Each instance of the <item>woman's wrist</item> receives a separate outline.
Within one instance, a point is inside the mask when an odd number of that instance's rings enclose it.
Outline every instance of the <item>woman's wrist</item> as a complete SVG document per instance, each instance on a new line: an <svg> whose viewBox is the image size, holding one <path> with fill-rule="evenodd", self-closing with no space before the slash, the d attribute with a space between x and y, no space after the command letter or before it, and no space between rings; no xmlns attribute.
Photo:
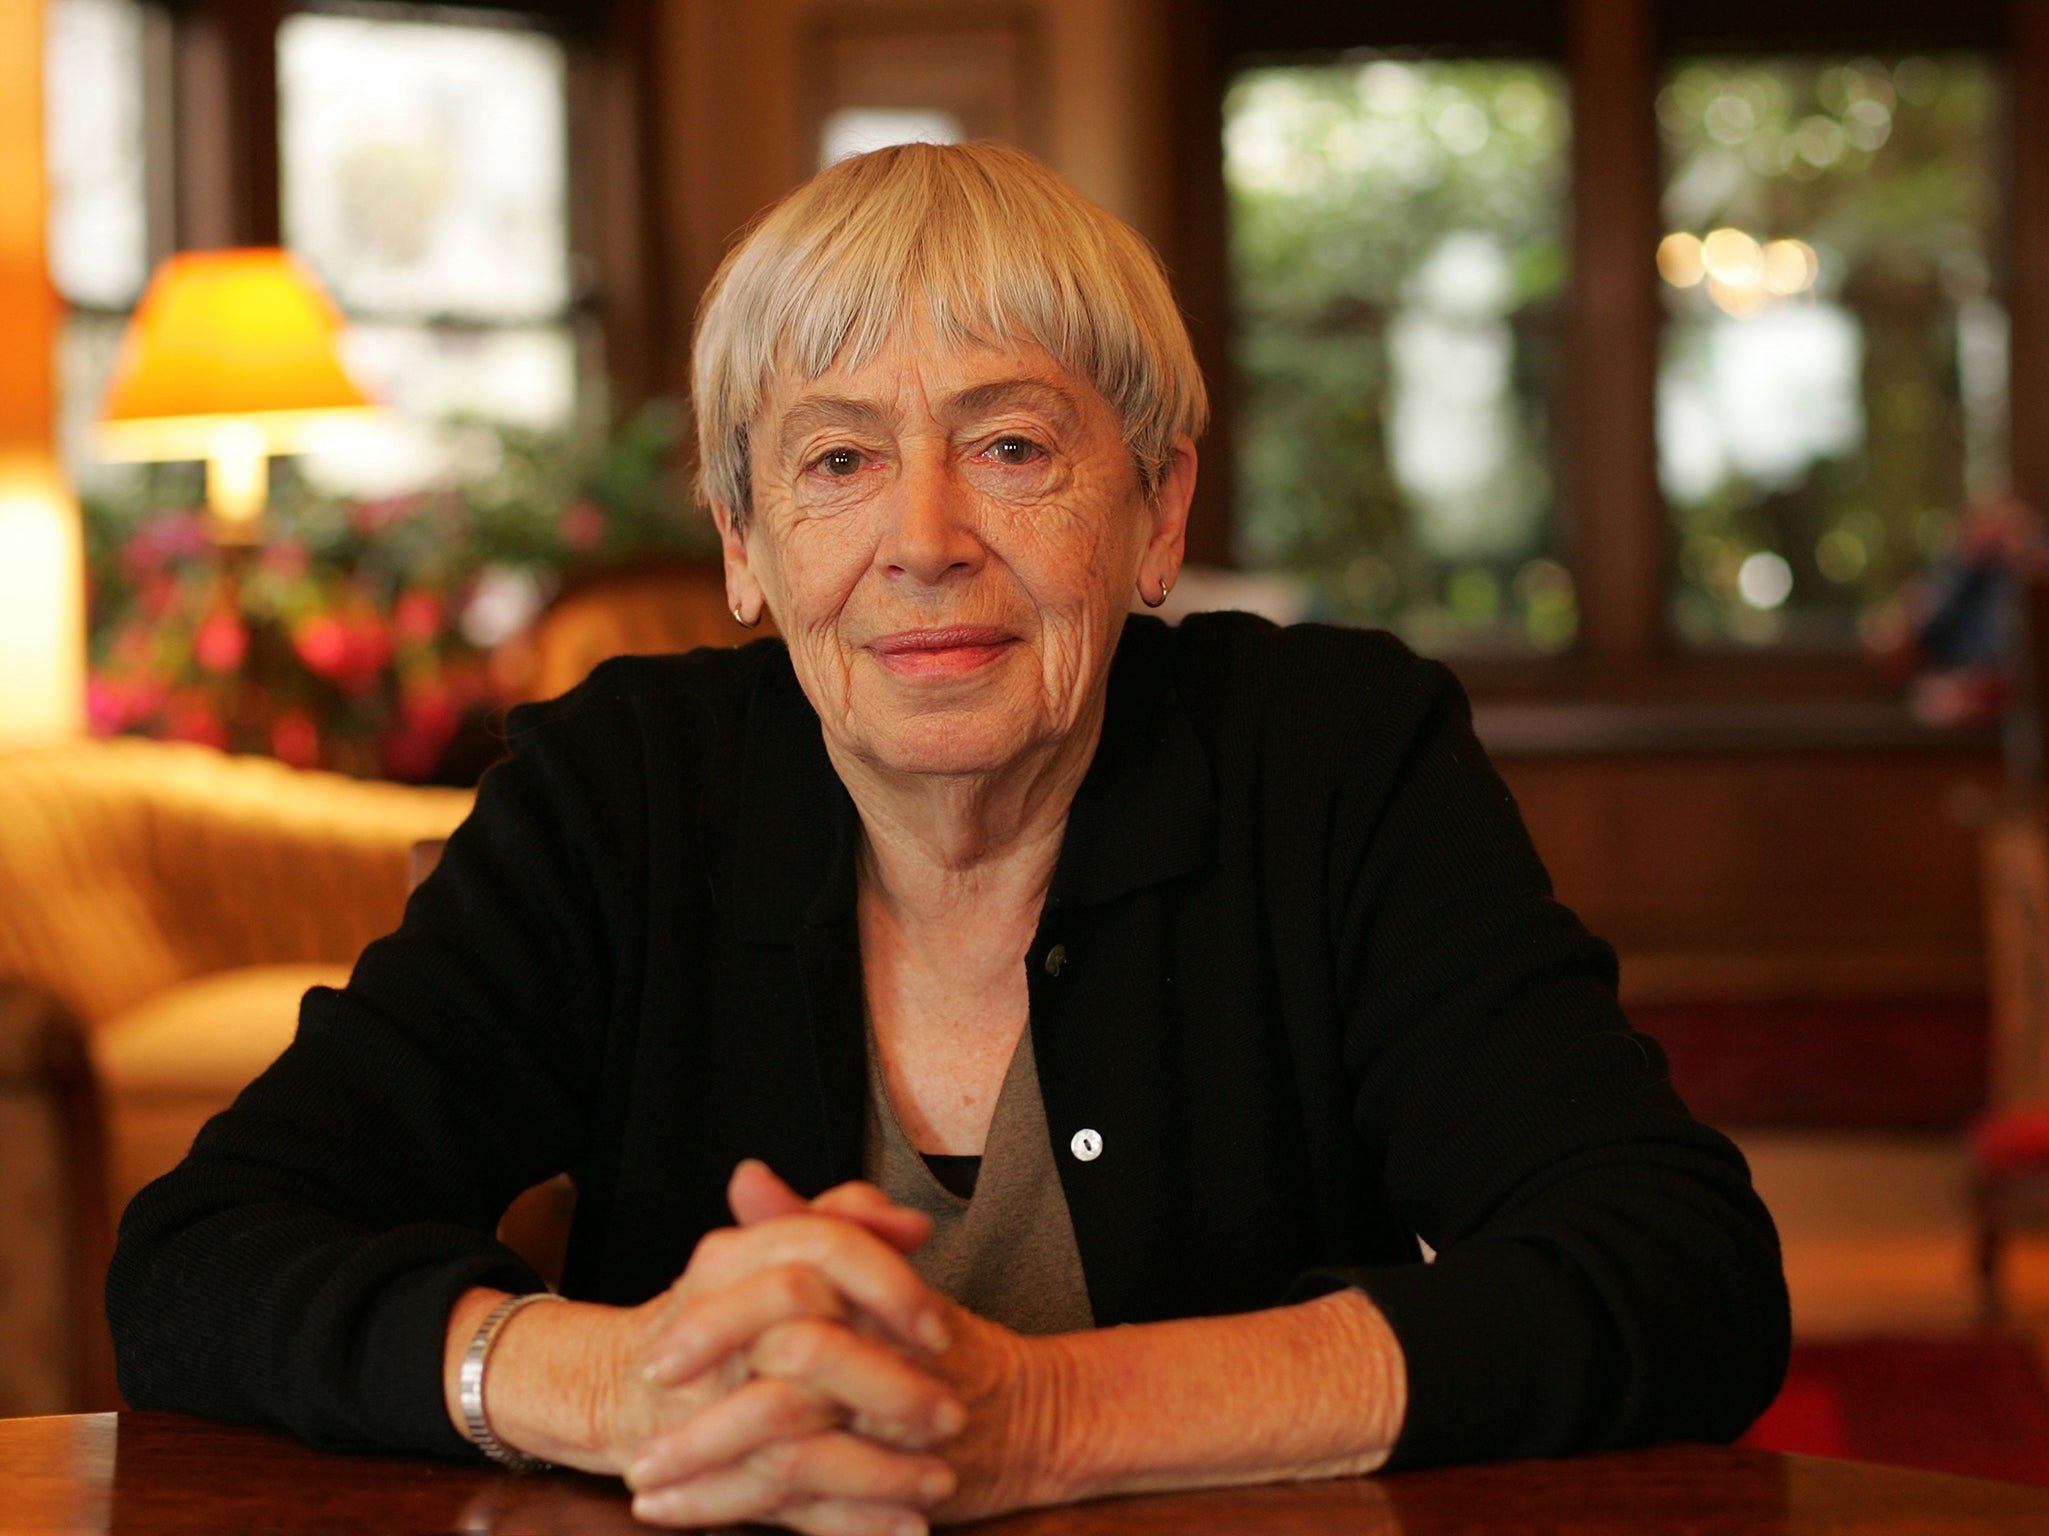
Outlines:
<svg viewBox="0 0 2049 1536"><path fill-rule="evenodd" d="M461 1393L461 1367L469 1346L486 1319L508 1293L489 1287L472 1287L460 1295L451 1309L444 1341L443 1379L445 1408L452 1425L465 1440L470 1440Z"/></svg>
<svg viewBox="0 0 2049 1536"><path fill-rule="evenodd" d="M1382 1466L1400 1433L1406 1409L1406 1366L1392 1330L1368 1297L1343 1291L1308 1303L1258 1313L1098 1330L1043 1339L1050 1356L1036 1372L1043 1422L1031 1430L1034 1462L1045 1484L1030 1502L1052 1503L1143 1492L1363 1474Z"/></svg>
<svg viewBox="0 0 2049 1536"><path fill-rule="evenodd" d="M492 1341L484 1383L484 1411L494 1436L503 1446L552 1463L595 1472L619 1471L633 1447L621 1445L618 1406L620 1373L630 1367L630 1312L588 1303L562 1302L547 1307L526 1307L503 1323ZM444 1352L444 1395L452 1424L469 1439L460 1389L461 1362L478 1330L507 1293L487 1288L467 1290L451 1310Z"/></svg>
<svg viewBox="0 0 2049 1536"><path fill-rule="evenodd" d="M1093 1402L1082 1384L1088 1373L1088 1333L1048 1336L1026 1341L1033 1358L1020 1410L1020 1437L1024 1443L1023 1463L1033 1473L1021 1507L1043 1507L1069 1503L1090 1496L1088 1490L1101 1478L1099 1403Z"/></svg>

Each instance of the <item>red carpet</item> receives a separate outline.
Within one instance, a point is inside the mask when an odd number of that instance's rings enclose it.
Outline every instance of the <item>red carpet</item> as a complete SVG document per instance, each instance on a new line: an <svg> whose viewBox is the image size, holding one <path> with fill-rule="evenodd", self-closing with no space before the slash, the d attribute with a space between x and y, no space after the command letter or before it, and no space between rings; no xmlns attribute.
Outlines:
<svg viewBox="0 0 2049 1536"><path fill-rule="evenodd" d="M1740 1443L1748 1447L1838 1457L2049 1486L2049 1397L2032 1347L2010 1338L1984 1336L1946 1339L1884 1338L1795 1346L1786 1384L1777 1400Z"/></svg>

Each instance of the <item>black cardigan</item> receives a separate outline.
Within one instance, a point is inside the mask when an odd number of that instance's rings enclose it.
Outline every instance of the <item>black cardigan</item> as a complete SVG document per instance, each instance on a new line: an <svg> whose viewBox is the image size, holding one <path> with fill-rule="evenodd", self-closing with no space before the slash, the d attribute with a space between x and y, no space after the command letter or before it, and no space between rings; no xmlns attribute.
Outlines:
<svg viewBox="0 0 2049 1536"><path fill-rule="evenodd" d="M1737 1435L1774 1395L1790 1328L1776 1235L1736 1149L1685 1113L1655 1042L1631 1030L1614 1001L1614 956L1559 904L1450 674L1381 634L1217 616L1129 623L1113 666L1103 739L1076 801L1028 965L1030 1021L1050 1131L1098 1324L1234 1313L1356 1285L1378 1302L1406 1351L1411 1396L1397 1466ZM704 1231L728 1223L722 1188L737 1159L759 1156L807 1194L860 1175L864 1069L854 867L858 822L780 641L612 663L560 700L513 714L512 748L393 935L366 949L346 990L309 993L296 1041L126 1213L107 1288L122 1388L130 1404L282 1424L314 1443L467 1452L444 1412L440 1367L446 1315L464 1287L540 1284L491 1234L517 1191L566 1168L580 1191L563 1289L602 1303L637 1304L673 1281ZM1101 1155L1079 1161L1069 1143L1081 1127L1100 1133Z"/></svg>

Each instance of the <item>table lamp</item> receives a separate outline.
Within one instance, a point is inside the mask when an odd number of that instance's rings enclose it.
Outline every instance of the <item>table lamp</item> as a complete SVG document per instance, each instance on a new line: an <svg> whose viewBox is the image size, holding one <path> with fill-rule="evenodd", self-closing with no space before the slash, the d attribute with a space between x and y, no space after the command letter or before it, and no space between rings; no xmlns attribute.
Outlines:
<svg viewBox="0 0 2049 1536"><path fill-rule="evenodd" d="M248 544L258 541L268 496L268 457L304 449L309 436L334 423L374 414L374 404L350 378L337 352L342 317L310 273L284 249L254 248L177 254L158 266L123 337L99 424L97 446L103 457L123 461L206 460L211 535L222 544Z"/></svg>

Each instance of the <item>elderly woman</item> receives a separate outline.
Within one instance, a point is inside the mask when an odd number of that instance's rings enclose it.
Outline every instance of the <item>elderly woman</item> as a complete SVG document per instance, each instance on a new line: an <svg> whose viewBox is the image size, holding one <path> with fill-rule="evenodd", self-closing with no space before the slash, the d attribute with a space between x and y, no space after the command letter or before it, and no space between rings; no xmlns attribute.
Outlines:
<svg viewBox="0 0 2049 1536"><path fill-rule="evenodd" d="M1655 1046L1617 1011L1612 954L1559 905L1448 673L1383 635L1210 615L1171 629L1126 608L1162 602L1177 578L1206 398L1160 268L1138 237L1018 152L909 145L844 162L789 197L732 252L704 304L694 364L703 469L739 622L773 611L786 641L610 663L563 699L514 714L512 748L394 935L367 950L346 990L310 993L296 1042L126 1215L108 1294L128 1401L280 1423L315 1442L527 1459L625 1475L643 1518L681 1526L751 1519L852 1536L1097 1495L1737 1434L1771 1396L1784 1366L1788 1313L1773 1229L1732 1146L1685 1114ZM560 1300L491 1233L518 1190L566 1169L580 1190Z"/></svg>

